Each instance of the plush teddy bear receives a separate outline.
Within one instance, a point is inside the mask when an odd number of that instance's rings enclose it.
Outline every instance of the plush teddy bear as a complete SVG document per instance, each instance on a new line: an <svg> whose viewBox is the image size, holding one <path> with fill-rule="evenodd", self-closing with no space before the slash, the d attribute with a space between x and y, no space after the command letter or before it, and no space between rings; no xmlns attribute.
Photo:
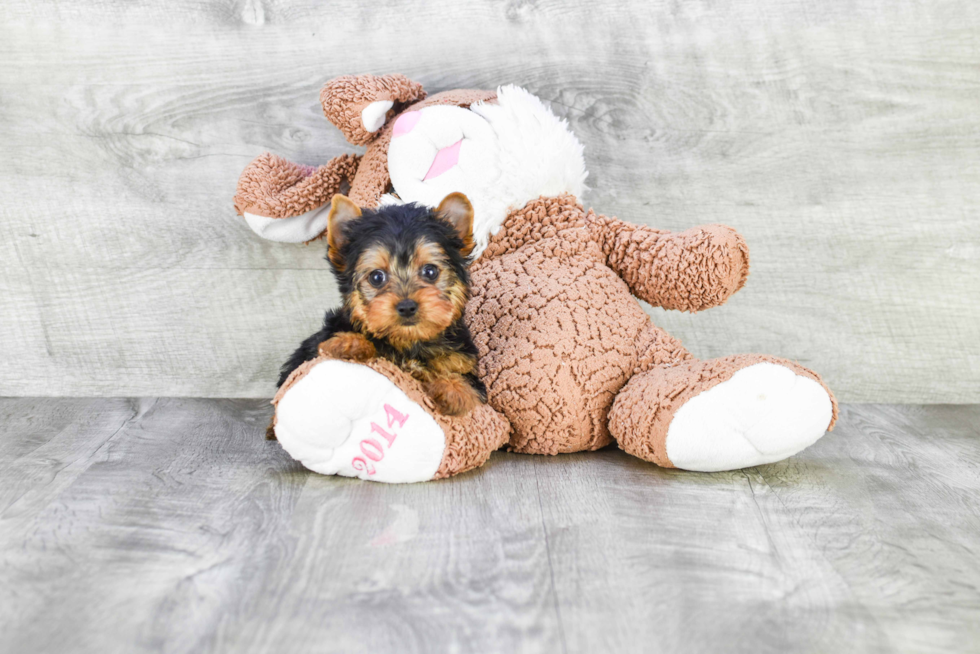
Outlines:
<svg viewBox="0 0 980 654"><path fill-rule="evenodd" d="M635 298L669 309L694 312L719 305L744 285L749 269L748 248L739 234L724 225L705 225L674 233L629 223L584 209L579 200L586 175L582 147L568 127L535 96L513 85L493 91L454 90L427 97L421 86L401 75L341 77L326 84L320 96L324 112L352 144L367 145L364 156L342 155L319 167L300 166L268 153L257 158L242 173L235 199L236 208L259 235L274 240L303 243L323 235L332 195L344 191L361 207L408 201L435 207L450 192L464 192L475 209L471 292L465 315L480 353L479 373L487 387L489 404L459 418L440 415L415 380L384 360L362 364L322 358L306 363L289 378L276 396L275 436L289 453L313 471L390 482L411 482L445 477L479 466L501 445L522 453L555 454L599 449L614 442L626 452L659 465L697 471L729 470L777 461L803 450L832 428L837 416L836 400L817 374L795 363L767 355L736 355L705 361L694 358L679 341L652 323Z"/></svg>

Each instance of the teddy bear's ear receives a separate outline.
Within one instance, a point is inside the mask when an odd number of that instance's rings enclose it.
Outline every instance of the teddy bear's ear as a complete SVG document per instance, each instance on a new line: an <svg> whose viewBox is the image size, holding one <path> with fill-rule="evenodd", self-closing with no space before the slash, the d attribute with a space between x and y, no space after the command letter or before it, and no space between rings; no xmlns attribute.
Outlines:
<svg viewBox="0 0 980 654"><path fill-rule="evenodd" d="M340 77L330 81L321 90L320 99L325 115L345 136L350 143L356 145L366 145L376 137L381 127L405 105L424 99L426 94L421 85L400 74L378 75L361 75Z"/></svg>

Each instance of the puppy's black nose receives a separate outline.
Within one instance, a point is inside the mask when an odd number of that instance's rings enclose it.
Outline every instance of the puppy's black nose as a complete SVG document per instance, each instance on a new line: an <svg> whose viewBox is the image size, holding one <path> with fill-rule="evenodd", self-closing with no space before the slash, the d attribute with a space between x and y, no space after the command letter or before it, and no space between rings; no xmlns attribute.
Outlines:
<svg viewBox="0 0 980 654"><path fill-rule="evenodd" d="M404 299L397 303L396 308L399 315L403 318L408 318L412 317L417 313L418 305L416 301L409 299Z"/></svg>

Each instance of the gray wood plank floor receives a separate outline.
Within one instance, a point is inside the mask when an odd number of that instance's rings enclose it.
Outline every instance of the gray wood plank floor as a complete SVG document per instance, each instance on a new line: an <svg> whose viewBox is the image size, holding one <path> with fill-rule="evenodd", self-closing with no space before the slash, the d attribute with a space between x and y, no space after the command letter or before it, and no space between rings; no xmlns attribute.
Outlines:
<svg viewBox="0 0 980 654"><path fill-rule="evenodd" d="M261 435L270 410L262 400L144 399L1 399L0 409L0 648L1 652L375 652L977 652L980 631L980 406L845 405L839 429L793 460L733 473L697 474L660 469L613 450L551 458L497 453L485 467L452 480L408 486L388 486L309 474Z"/></svg>

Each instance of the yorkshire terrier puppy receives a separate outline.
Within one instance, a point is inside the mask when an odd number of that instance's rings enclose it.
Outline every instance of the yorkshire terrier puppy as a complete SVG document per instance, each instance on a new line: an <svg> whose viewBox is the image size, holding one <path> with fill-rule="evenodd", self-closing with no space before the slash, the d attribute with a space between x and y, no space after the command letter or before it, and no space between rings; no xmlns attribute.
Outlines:
<svg viewBox="0 0 980 654"><path fill-rule="evenodd" d="M446 197L435 211L417 204L397 205L362 211L344 195L334 195L328 219L328 258L343 298L343 307L326 312L323 328L305 340L282 367L279 387L300 364L321 355L361 362L375 357L386 358L420 381L442 414L463 415L486 400L486 388L476 375L477 350L462 317L469 296L467 258L474 246L472 238L473 208L464 194L454 193Z"/></svg>

